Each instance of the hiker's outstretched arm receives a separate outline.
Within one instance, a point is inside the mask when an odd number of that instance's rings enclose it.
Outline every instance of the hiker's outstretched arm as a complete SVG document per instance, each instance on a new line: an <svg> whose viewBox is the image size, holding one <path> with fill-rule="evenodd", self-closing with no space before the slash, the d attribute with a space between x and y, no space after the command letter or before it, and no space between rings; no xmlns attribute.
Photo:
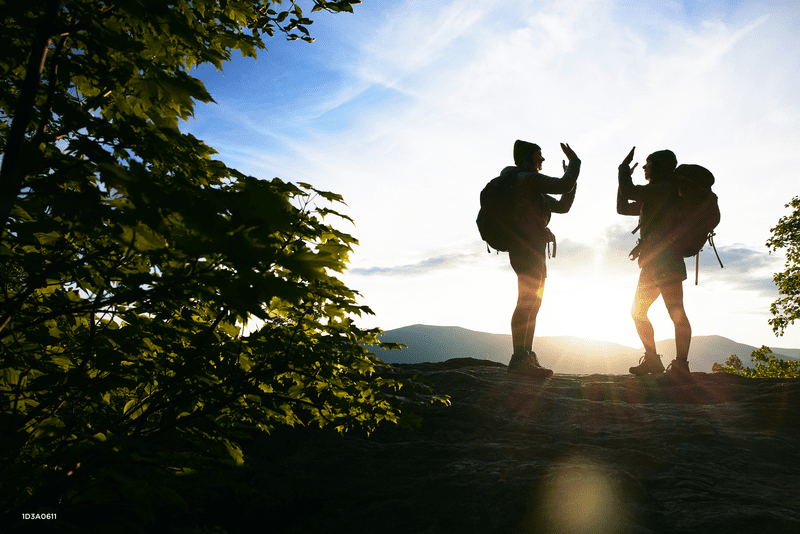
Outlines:
<svg viewBox="0 0 800 534"><path fill-rule="evenodd" d="M563 194L559 200L547 195L546 198L550 208L553 213L567 213L570 209L575 198L577 185L570 192Z"/></svg>
<svg viewBox="0 0 800 534"><path fill-rule="evenodd" d="M644 201L646 194L646 186L638 186L633 184L631 174L631 168L629 167L629 163L623 162L618 169L618 180L619 186L618 191L618 195L622 195L623 199L638 201Z"/></svg>
<svg viewBox="0 0 800 534"><path fill-rule="evenodd" d="M616 208L618 214L623 215L629 215L634 216L639 215L641 208L641 202L637 201L630 201L623 196L622 195L620 189L618 188Z"/></svg>
<svg viewBox="0 0 800 534"><path fill-rule="evenodd" d="M563 177L559 178L550 177L537 172L522 172L518 174L525 183L527 188L532 191L548 194L564 194L568 193L574 189L580 170L581 161L576 157L570 160Z"/></svg>

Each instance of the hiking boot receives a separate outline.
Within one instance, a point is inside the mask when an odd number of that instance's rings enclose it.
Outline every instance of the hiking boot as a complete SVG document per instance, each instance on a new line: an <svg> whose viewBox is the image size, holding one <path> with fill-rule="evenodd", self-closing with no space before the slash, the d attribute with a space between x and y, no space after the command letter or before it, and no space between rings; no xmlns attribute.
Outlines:
<svg viewBox="0 0 800 534"><path fill-rule="evenodd" d="M684 359L674 359L669 365L666 370L667 375L672 378L690 378L690 370L688 364L688 360Z"/></svg>
<svg viewBox="0 0 800 534"><path fill-rule="evenodd" d="M514 353L511 358L508 364L507 372L512 373L519 366L523 359L527 358L527 354L522 354Z"/></svg>
<svg viewBox="0 0 800 534"><path fill-rule="evenodd" d="M540 378L552 377L553 371L545 368L540 365L534 352L519 354L513 354L508 366L508 372L511 373Z"/></svg>
<svg viewBox="0 0 800 534"><path fill-rule="evenodd" d="M629 373L636 375L654 374L663 373L665 369L662 363L659 355L649 355L646 353L640 360L640 364L637 366L629 368Z"/></svg>

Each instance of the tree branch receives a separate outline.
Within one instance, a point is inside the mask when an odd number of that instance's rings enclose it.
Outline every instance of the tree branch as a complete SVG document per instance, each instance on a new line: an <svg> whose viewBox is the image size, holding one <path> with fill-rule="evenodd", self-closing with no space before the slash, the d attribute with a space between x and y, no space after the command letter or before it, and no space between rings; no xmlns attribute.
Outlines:
<svg viewBox="0 0 800 534"><path fill-rule="evenodd" d="M34 38L29 56L25 77L9 132L0 169L0 236L4 232L12 209L19 194L24 176L21 156L26 142L25 136L33 117L43 68L61 6L59 0L48 0L43 19Z"/></svg>
<svg viewBox="0 0 800 534"><path fill-rule="evenodd" d="M52 117L52 107L57 85L56 75L57 75L59 61L66 41L66 36L64 35L59 40L57 44L55 53L49 69L47 97L44 109L44 115L41 120L36 135L35 133L34 140L41 138L45 134L48 125ZM34 141L34 145L38 144Z"/></svg>

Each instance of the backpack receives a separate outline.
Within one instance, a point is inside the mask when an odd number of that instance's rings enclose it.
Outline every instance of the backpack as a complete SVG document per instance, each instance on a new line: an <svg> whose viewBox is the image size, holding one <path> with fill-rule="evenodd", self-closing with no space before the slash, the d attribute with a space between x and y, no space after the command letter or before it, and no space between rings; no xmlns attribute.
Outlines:
<svg viewBox="0 0 800 534"><path fill-rule="evenodd" d="M480 209L476 221L481 238L487 243L487 252L490 246L498 251L507 251L511 248L517 228L513 215L514 193L517 173L506 173L489 181L480 193Z"/></svg>
<svg viewBox="0 0 800 534"><path fill-rule="evenodd" d="M681 251L683 257L691 257L697 255L706 243L713 245L714 231L720 221L720 212L718 204L718 197L710 190L715 180L710 171L698 165L684 164L677 167L673 174L680 196L677 204L679 213L674 227L670 232L670 239L676 248Z"/></svg>
<svg viewBox="0 0 800 534"><path fill-rule="evenodd" d="M515 193L517 177L520 170L516 168L516 172L510 170L489 181L480 193L480 208L476 222L481 237L487 244L487 252L490 247L498 251L508 252L515 243L527 240L519 223L515 218L515 208L516 202ZM538 222L533 226L543 226L538 230L546 233L548 243L553 241L554 247L553 255L555 255L555 239L546 227L549 216L549 209L543 194L534 201L534 219Z"/></svg>
<svg viewBox="0 0 800 534"><path fill-rule="evenodd" d="M684 164L677 167L670 178L676 182L677 189L674 207L668 215L670 227L667 234L668 245L677 248L683 257L696 256L695 275L695 286L699 283L699 252L707 242L712 246L721 268L723 266L713 240L714 232L720 221L720 213L717 196L710 190L715 180L711 172L698 165ZM640 240L629 255L632 261L640 257L644 243ZM639 225L632 233L639 231Z"/></svg>

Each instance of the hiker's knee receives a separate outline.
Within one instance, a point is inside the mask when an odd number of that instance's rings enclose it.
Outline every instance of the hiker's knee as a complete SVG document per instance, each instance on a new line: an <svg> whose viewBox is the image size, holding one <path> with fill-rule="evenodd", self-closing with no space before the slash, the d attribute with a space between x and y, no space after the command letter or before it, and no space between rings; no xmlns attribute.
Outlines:
<svg viewBox="0 0 800 534"><path fill-rule="evenodd" d="M544 284L541 278L535 277L519 276L518 281L518 306L532 307L533 306L539 306L542 300L544 289Z"/></svg>
<svg viewBox="0 0 800 534"><path fill-rule="evenodd" d="M685 311L683 299L682 284L676 284L664 289L662 295L666 307L671 320L676 324L688 324L688 318Z"/></svg>
<svg viewBox="0 0 800 534"><path fill-rule="evenodd" d="M532 313L538 313L538 311L541 306L541 298L538 298L534 295L521 295L518 299L516 309L522 311L524 311L529 314Z"/></svg>
<svg viewBox="0 0 800 534"><path fill-rule="evenodd" d="M642 283L641 276L640 281L635 294L631 310L631 316L635 322L648 322L647 316L649 309L658 297L661 292L657 286Z"/></svg>
<svg viewBox="0 0 800 534"><path fill-rule="evenodd" d="M667 304L667 310L670 317L674 324L687 325L689 324L688 316L686 314L685 309L682 302L680 303L673 303Z"/></svg>
<svg viewBox="0 0 800 534"><path fill-rule="evenodd" d="M647 315L649 310L650 304L646 299L636 298L634 301L630 311L632 319L636 322L645 322L649 320Z"/></svg>
<svg viewBox="0 0 800 534"><path fill-rule="evenodd" d="M641 307L634 304L631 310L631 316L634 322L645 322L649 320L647 314L647 309Z"/></svg>

